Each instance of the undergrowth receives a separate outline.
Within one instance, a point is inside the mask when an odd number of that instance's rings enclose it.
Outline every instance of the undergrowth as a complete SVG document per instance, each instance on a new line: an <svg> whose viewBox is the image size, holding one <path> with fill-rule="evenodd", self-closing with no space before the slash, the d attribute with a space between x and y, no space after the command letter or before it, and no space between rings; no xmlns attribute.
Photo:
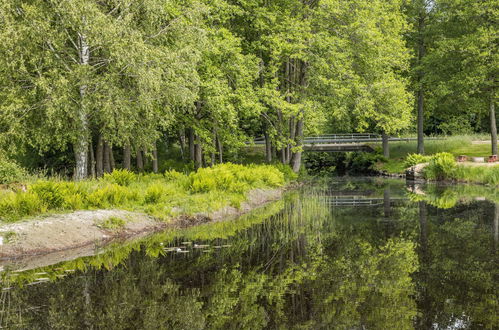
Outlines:
<svg viewBox="0 0 499 330"><path fill-rule="evenodd" d="M229 205L239 207L245 200L249 190L260 188L275 188L283 186L288 181L296 179L296 175L287 166L251 165L246 166L227 163L208 168L201 169L188 175L170 169L163 174L137 174L124 170L116 170L98 180L75 182L56 180L44 180L28 185L27 191L0 191L0 219L9 222L44 213L79 210L116 208L144 212L161 219L167 219L174 215L213 211Z"/></svg>

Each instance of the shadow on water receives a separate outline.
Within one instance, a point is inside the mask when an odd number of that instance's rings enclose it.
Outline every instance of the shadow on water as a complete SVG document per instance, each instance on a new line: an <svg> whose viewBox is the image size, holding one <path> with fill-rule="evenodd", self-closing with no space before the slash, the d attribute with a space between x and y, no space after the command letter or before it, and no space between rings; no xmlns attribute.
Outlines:
<svg viewBox="0 0 499 330"><path fill-rule="evenodd" d="M280 328L313 329L453 329L497 328L498 323L498 259L499 211L497 192L484 187L449 186L445 187L429 186L407 187L403 181L379 179L339 179L309 185L288 193L284 199L234 221L214 223L175 232L165 232L140 241L102 251L98 255L22 272L7 269L2 275L0 327L26 329L73 328L160 329L198 329L209 328L238 329Z"/></svg>

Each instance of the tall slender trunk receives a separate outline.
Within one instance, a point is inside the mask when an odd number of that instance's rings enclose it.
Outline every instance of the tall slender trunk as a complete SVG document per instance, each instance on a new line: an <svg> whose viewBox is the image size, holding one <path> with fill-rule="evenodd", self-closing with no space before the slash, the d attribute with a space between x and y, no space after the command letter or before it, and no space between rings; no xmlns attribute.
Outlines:
<svg viewBox="0 0 499 330"><path fill-rule="evenodd" d="M111 172L110 153L110 149L109 145L107 141L104 141L104 148L103 163L104 171L105 173L109 173Z"/></svg>
<svg viewBox="0 0 499 330"><path fill-rule="evenodd" d="M90 157L90 161L89 165L91 177L94 178L96 177L95 157L93 145L91 140L90 139L89 149Z"/></svg>
<svg viewBox="0 0 499 330"><path fill-rule="evenodd" d="M148 150L146 149L142 149L142 156L144 169L147 169L149 165L149 162L150 158L149 160Z"/></svg>
<svg viewBox="0 0 499 330"><path fill-rule="evenodd" d="M179 144L180 148L181 156L182 160L185 160L185 148L186 142L185 131L184 129L180 129L178 133Z"/></svg>
<svg viewBox="0 0 499 330"><path fill-rule="evenodd" d="M104 172L103 161L103 155L104 151L103 144L103 139L101 135L99 134L97 142L96 151L96 173L97 177L102 177Z"/></svg>
<svg viewBox="0 0 499 330"><path fill-rule="evenodd" d="M88 177L88 153L89 127L87 109L85 103L85 98L87 90L87 85L83 83L79 88L80 98L80 105L77 121L77 129L78 135L74 144L74 149L76 165L74 176L75 180L82 180ZM79 64L83 66L88 66L90 58L90 48L87 42L85 34L79 33L78 36L79 58Z"/></svg>
<svg viewBox="0 0 499 330"><path fill-rule="evenodd" d="M129 143L127 143L124 148L123 151L123 168L129 171L131 170L131 148Z"/></svg>
<svg viewBox="0 0 499 330"><path fill-rule="evenodd" d="M382 133L382 140L383 156L388 159L389 158L390 158L389 138L389 137L386 133Z"/></svg>
<svg viewBox="0 0 499 330"><path fill-rule="evenodd" d="M217 134L217 140L216 138L218 154L219 159L219 163L222 164L223 162L223 145L221 140L219 136Z"/></svg>
<svg viewBox="0 0 499 330"><path fill-rule="evenodd" d="M490 104L489 108L490 112L490 117L491 135L492 151L492 155L498 155L498 146L497 125L496 121L495 104L495 100L492 93L491 99L490 100Z"/></svg>
<svg viewBox="0 0 499 330"><path fill-rule="evenodd" d="M110 167L111 173L116 167L116 165L113 151L113 147L110 143L108 150L109 148L109 153Z"/></svg>
<svg viewBox="0 0 499 330"><path fill-rule="evenodd" d="M152 163L153 171L154 173L158 173L158 155L156 143L155 142L152 153L153 155Z"/></svg>
<svg viewBox="0 0 499 330"><path fill-rule="evenodd" d="M195 137L194 130L191 128L189 128L188 131L189 148L189 152L190 160L193 161L195 160Z"/></svg>
<svg viewBox="0 0 499 330"><path fill-rule="evenodd" d="M422 155L425 153L424 146L424 126L423 128L424 122L424 92L420 86L420 90L418 92L418 105L417 126L417 153Z"/></svg>
<svg viewBox="0 0 499 330"><path fill-rule="evenodd" d="M198 169L202 167L203 167L203 154L201 142L199 137L197 136L196 135L195 152L195 168Z"/></svg>
<svg viewBox="0 0 499 330"><path fill-rule="evenodd" d="M294 116L292 116L289 120L289 140L291 141L295 141L296 133L296 125ZM287 148L287 152L286 159L287 157L287 162L291 162L292 154L292 150L293 144L289 143L288 142Z"/></svg>
<svg viewBox="0 0 499 330"><path fill-rule="evenodd" d="M296 136L295 140L296 142L296 146L300 148L297 152L293 153L291 163L292 168L295 173L298 173L300 169L301 165L302 154L303 142L303 136L304 122L303 113L302 113L296 124Z"/></svg>
<svg viewBox="0 0 499 330"><path fill-rule="evenodd" d="M142 149L139 147L136 152L136 163L137 169L140 173L141 172L144 170L144 165L143 158Z"/></svg>
<svg viewBox="0 0 499 330"><path fill-rule="evenodd" d="M424 100L424 88L423 83L424 73L422 69L423 68L419 68L418 77L419 88L417 94L417 154L424 154ZM426 15L425 8L420 12L419 19L418 30L419 34L418 45L418 64L421 65L426 52L424 40L424 35Z"/></svg>
<svg viewBox="0 0 499 330"><path fill-rule="evenodd" d="M267 128L264 132L265 142L265 149L266 161L267 163L271 163L272 161L272 145L271 143Z"/></svg>

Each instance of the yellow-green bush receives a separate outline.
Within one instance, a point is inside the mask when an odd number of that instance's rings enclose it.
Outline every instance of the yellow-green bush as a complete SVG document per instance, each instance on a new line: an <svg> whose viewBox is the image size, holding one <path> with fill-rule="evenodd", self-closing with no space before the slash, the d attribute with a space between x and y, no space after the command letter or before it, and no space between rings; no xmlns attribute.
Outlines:
<svg viewBox="0 0 499 330"><path fill-rule="evenodd" d="M183 213L191 214L201 212L210 212L224 207L228 205L239 207L244 201L249 190L257 188L272 188L282 186L285 182L285 176L282 171L273 166L265 165L257 165L243 166L229 163L201 169L194 173L187 175L172 170L161 174L146 174L136 175L127 171L119 170L107 175L103 179L78 182L70 182L51 180L38 181L28 187L28 192L8 192L0 193L0 217L6 219L13 220L54 210L58 211L116 207L143 211L166 220L171 215Z"/></svg>
<svg viewBox="0 0 499 330"><path fill-rule="evenodd" d="M136 179L136 175L134 173L129 171L125 169L115 169L112 173L108 173L104 174L103 180L122 186L127 186Z"/></svg>
<svg viewBox="0 0 499 330"><path fill-rule="evenodd" d="M275 167L267 165L255 165L245 166L228 163L208 168L200 169L196 172L189 175L190 184L189 189L193 193L207 192L217 190L238 193L243 193L252 188L267 187L275 187L282 186L285 182L284 174Z"/></svg>
<svg viewBox="0 0 499 330"><path fill-rule="evenodd" d="M443 152L434 155L431 159L429 165L424 168L424 174L427 179L434 180L438 180L451 179L455 178L455 172L457 168L457 162L452 154Z"/></svg>
<svg viewBox="0 0 499 330"><path fill-rule="evenodd" d="M117 206L126 202L132 200L136 198L136 194L131 191L125 187L115 184L110 184L93 192L88 195L87 199L90 206L97 207L102 207Z"/></svg>

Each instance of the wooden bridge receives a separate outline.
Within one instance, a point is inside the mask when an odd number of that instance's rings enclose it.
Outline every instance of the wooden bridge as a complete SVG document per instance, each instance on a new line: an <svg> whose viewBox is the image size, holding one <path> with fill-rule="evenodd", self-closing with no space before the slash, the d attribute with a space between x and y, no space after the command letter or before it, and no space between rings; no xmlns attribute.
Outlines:
<svg viewBox="0 0 499 330"><path fill-rule="evenodd" d="M303 146L305 151L318 152L337 152L358 151L373 152L374 150L370 144L382 142L382 136L378 134L364 133L350 133L348 134L331 134L305 137ZM397 138L389 137L387 141L404 141L417 140L414 138ZM266 142L264 137L255 139L254 143L257 145L264 145Z"/></svg>

